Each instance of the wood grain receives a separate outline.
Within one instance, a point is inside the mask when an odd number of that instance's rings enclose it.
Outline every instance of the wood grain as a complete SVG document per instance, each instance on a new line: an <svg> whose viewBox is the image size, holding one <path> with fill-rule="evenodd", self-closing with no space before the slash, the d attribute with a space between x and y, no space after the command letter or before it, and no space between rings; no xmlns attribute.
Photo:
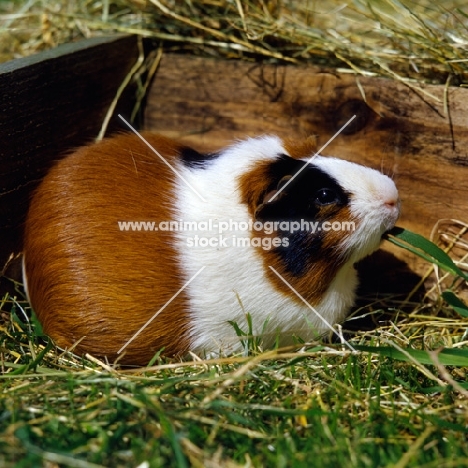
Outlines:
<svg viewBox="0 0 468 468"><path fill-rule="evenodd" d="M282 66L171 55L165 54L149 94L145 117L146 127L169 136L180 138L198 148L209 149L224 146L236 138L272 132L286 138L300 138L316 135L318 148L324 145L351 116L357 114L357 119L324 150L322 154L333 155L377 168L392 176L399 187L402 203L402 212L399 225L428 236L438 219L453 218L468 221L468 89L428 85L421 89L417 85L372 77L360 77L347 73L339 73L310 66ZM408 260L418 269L421 263L412 257Z"/></svg>

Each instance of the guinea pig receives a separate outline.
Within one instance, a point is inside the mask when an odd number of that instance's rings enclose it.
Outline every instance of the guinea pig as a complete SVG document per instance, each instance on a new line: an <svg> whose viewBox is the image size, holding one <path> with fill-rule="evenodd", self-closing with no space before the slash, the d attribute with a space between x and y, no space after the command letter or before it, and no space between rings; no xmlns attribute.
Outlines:
<svg viewBox="0 0 468 468"><path fill-rule="evenodd" d="M314 339L345 318L354 301L358 279L354 264L378 248L383 234L394 226L399 214L399 195L393 181L379 171L340 159L315 155L310 142L285 141L274 135L243 140L215 153L205 154L154 133L145 132L141 138L133 134L121 134L81 148L58 162L49 172L32 197L25 227L23 274L29 300L45 331L60 347L127 364L146 365L161 348L166 355L183 355L190 351L204 355L243 350L233 322L248 334L247 314L251 314L253 333L263 336L264 347Z"/></svg>

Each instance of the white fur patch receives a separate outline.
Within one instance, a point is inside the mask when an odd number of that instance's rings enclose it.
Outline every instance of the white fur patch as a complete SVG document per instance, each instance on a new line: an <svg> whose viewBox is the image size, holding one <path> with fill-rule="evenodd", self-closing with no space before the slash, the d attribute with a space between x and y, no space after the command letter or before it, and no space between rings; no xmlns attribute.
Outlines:
<svg viewBox="0 0 468 468"><path fill-rule="evenodd" d="M232 245L233 235L236 239L250 237L250 232L239 229L224 233L228 238L228 246L212 247L202 247L188 246L197 237L220 239L218 230L214 227L210 230L176 232L177 248L181 252L180 263L188 281L202 266L207 267L187 288L190 299L192 350L196 352L239 351L241 347L237 336L229 321L235 322L247 333L245 314L251 313L255 334L263 335L265 346L274 344L278 330L286 338L281 344L291 343L293 334L309 341L328 329L307 305L298 305L293 292L284 294L275 289L267 278L262 259L253 247L237 247ZM260 160L273 160L286 152L280 139L276 137L261 137L240 142L226 150L203 169L192 169L181 165L178 169L184 177L205 199L205 204L183 182L178 181L176 206L182 221L211 222L249 221L248 207L241 203L237 179L251 169ZM351 196L351 211L372 229L381 214L383 200L397 195L392 188L388 178L375 171L344 161L331 158L317 157L313 162L330 174ZM357 283L356 273L350 261L340 270L320 304L314 307L331 326L342 320L354 301L354 293ZM365 232L359 231L349 242L359 244L360 251L366 248ZM376 243L380 242L381 233L374 236Z"/></svg>

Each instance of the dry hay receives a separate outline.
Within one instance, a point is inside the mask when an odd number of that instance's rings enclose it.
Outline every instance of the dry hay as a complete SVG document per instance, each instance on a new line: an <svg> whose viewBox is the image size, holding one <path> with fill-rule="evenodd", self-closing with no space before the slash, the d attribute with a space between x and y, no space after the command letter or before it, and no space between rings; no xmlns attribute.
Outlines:
<svg viewBox="0 0 468 468"><path fill-rule="evenodd" d="M402 80L410 79L428 82L445 83L449 80L451 85L468 85L468 4L462 0L452 0L443 2L384 0L324 1L304 0L184 0L113 0L101 1L79 0L13 0L0 3L0 60L5 61L79 39L114 32L133 33L162 42L167 50L184 51L199 55L252 60L266 59L292 63L314 63L329 67L345 68L360 74L386 76Z"/></svg>

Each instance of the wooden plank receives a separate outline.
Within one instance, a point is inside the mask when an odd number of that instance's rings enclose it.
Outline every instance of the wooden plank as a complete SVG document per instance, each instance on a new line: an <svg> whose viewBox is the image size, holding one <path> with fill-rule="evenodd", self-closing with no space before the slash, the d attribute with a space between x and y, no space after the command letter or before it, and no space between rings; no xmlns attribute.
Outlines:
<svg viewBox="0 0 468 468"><path fill-rule="evenodd" d="M236 138L272 132L283 137L301 138L316 134L318 148L326 143L353 114L357 114L357 125L352 125L327 147L323 154L334 155L380 169L394 178L400 190L402 202L402 215L398 224L427 236L436 222L443 217L468 220L468 89L428 85L421 90L390 80L372 77L357 77L351 74L339 73L310 66L281 66L170 55L165 55L149 93L145 117L146 127L170 136L180 138L199 148L212 149L225 145ZM414 261L414 268L418 268L420 262Z"/></svg>
<svg viewBox="0 0 468 468"><path fill-rule="evenodd" d="M45 174L52 162L72 148L91 141L97 136L109 107L115 96L117 90L137 59L139 54L136 36L113 35L109 37L100 37L63 45L51 50L0 65L0 134L2 143L0 147L0 270L11 252L21 250L21 226L27 209L28 199L31 191ZM134 104L134 98L128 94L120 102L118 111L128 115ZM110 129L121 127L115 120L110 123Z"/></svg>

